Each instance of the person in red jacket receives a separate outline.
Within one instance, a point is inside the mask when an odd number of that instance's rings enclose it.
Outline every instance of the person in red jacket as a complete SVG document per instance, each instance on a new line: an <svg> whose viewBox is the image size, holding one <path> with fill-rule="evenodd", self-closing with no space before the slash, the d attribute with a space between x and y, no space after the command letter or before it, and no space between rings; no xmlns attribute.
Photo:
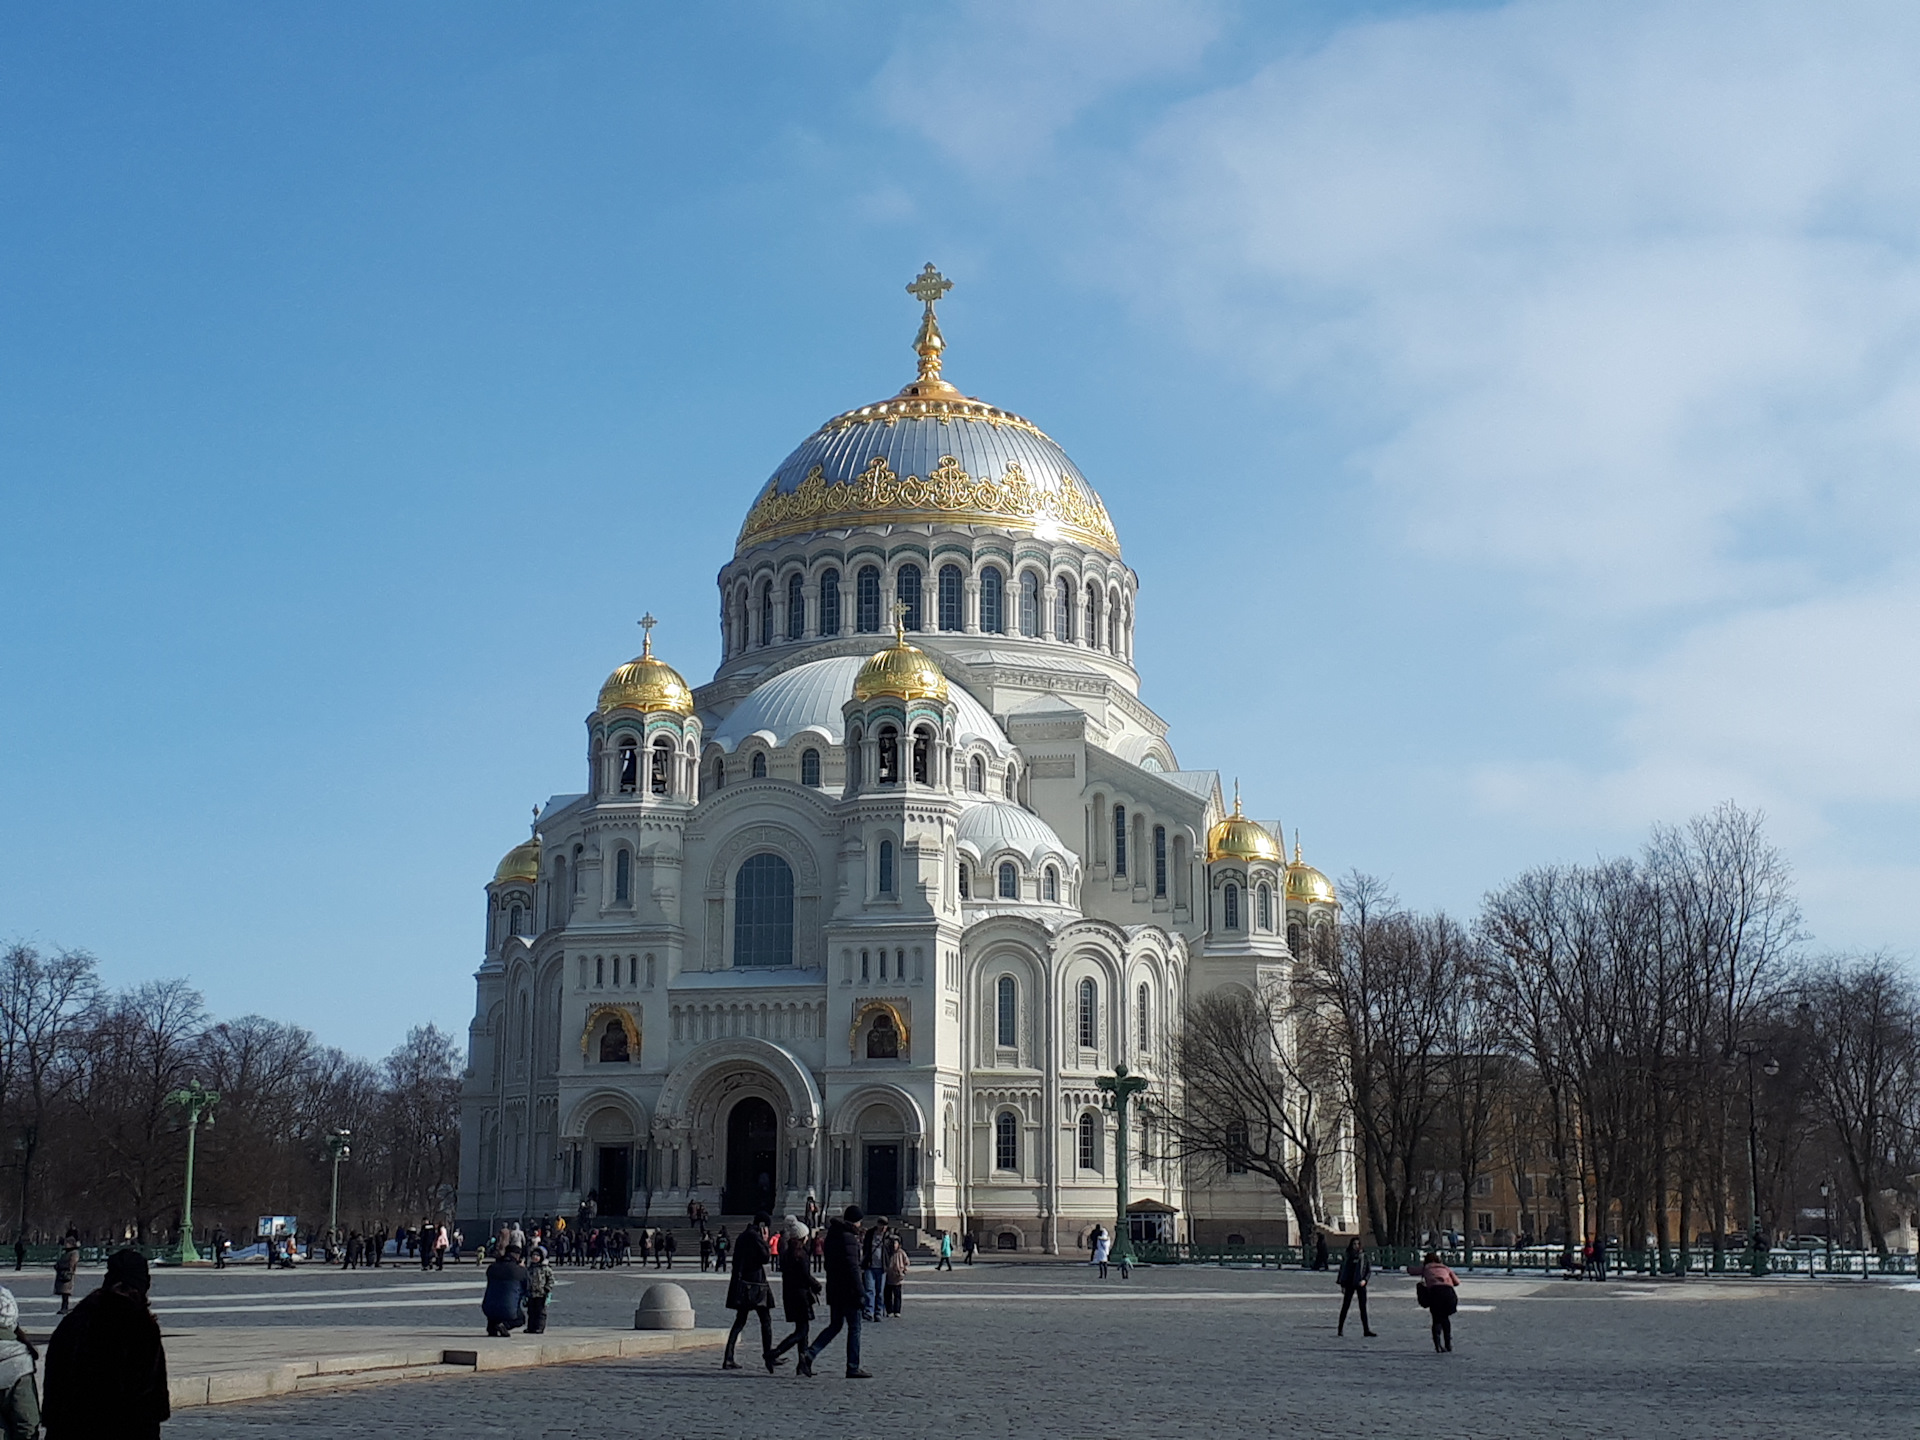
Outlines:
<svg viewBox="0 0 1920 1440"><path fill-rule="evenodd" d="M1458 1276L1442 1262L1436 1252L1429 1250L1424 1256L1421 1264L1408 1266L1408 1273L1419 1280L1418 1293L1421 1304L1429 1310L1434 1347L1437 1353L1452 1351L1451 1317L1457 1308Z"/></svg>

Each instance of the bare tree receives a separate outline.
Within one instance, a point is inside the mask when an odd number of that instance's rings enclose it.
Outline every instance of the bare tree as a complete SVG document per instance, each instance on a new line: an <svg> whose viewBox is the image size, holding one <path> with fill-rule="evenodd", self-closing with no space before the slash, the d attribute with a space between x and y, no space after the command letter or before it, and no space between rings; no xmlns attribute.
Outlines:
<svg viewBox="0 0 1920 1440"><path fill-rule="evenodd" d="M80 950L58 950L46 956L30 945L15 942L0 957L0 1094L19 1127L17 1152L19 1175L16 1234L24 1237L31 1229L34 1169L51 1106L66 1092L75 1077L74 1046L99 997L94 957Z"/></svg>
<svg viewBox="0 0 1920 1440"><path fill-rule="evenodd" d="M1190 1000L1173 1048L1182 1102L1163 1111L1172 1154L1189 1165L1262 1175L1276 1186L1294 1213L1298 1233L1304 1238L1316 1234L1324 1219L1320 1172L1324 1141L1317 1094L1298 1062L1287 995L1276 985L1257 996L1235 986L1209 992Z"/></svg>

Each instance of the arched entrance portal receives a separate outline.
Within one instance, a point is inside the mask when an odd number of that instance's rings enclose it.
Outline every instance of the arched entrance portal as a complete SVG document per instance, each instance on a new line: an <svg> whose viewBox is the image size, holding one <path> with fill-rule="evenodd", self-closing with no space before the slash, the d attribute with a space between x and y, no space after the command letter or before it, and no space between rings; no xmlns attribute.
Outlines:
<svg viewBox="0 0 1920 1440"><path fill-rule="evenodd" d="M725 1189L722 1201L723 1213L741 1215L774 1210L778 1154L778 1121L772 1106L762 1098L750 1096L737 1102L727 1119L727 1163Z"/></svg>

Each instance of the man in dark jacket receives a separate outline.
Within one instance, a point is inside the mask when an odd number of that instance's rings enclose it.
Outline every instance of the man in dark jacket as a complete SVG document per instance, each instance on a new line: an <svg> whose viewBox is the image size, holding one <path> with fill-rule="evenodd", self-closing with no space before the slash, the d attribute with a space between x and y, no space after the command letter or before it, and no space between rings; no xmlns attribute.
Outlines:
<svg viewBox="0 0 1920 1440"><path fill-rule="evenodd" d="M525 1302L531 1290L531 1278L520 1260L520 1251L509 1246L504 1254L490 1264L486 1273L486 1287L483 1299L483 1312L488 1322L487 1334L491 1337L508 1338L513 1329L525 1324Z"/></svg>
<svg viewBox="0 0 1920 1440"><path fill-rule="evenodd" d="M830 1222L824 1248L827 1301L831 1317L828 1327L801 1354L797 1374L812 1376L814 1359L845 1327L847 1331L847 1378L873 1378L860 1366L860 1337L864 1296L861 1222L863 1215L857 1206L848 1206L843 1217Z"/></svg>
<svg viewBox="0 0 1920 1440"><path fill-rule="evenodd" d="M48 1344L42 1417L48 1440L158 1440L161 1423L170 1418L166 1364L160 1328L146 1301L151 1282L147 1261L135 1250L122 1250L109 1257L104 1285L84 1298L59 1325Z"/></svg>

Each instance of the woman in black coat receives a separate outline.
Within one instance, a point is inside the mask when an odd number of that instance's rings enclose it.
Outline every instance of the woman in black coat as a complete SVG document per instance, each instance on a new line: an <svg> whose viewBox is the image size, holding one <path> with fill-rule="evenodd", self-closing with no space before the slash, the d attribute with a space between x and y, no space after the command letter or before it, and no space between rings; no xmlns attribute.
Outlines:
<svg viewBox="0 0 1920 1440"><path fill-rule="evenodd" d="M763 1342L763 1357L770 1372L775 1366L770 1318L772 1293L767 1271L770 1255L766 1241L766 1231L771 1218L763 1212L755 1215L752 1225L743 1230L733 1249L732 1272L726 1303L736 1316L726 1342L723 1369L741 1369L735 1358L735 1345L750 1312L758 1312Z"/></svg>
<svg viewBox="0 0 1920 1440"><path fill-rule="evenodd" d="M779 1261L781 1275L784 1316L795 1327L792 1334L775 1347L768 1358L768 1368L772 1368L790 1347L804 1353L808 1343L811 1321L814 1317L816 1300L823 1288L811 1272L810 1235L805 1225L791 1217L783 1236Z"/></svg>
<svg viewBox="0 0 1920 1440"><path fill-rule="evenodd" d="M1364 1336L1375 1337L1368 1320L1367 1301L1367 1287L1371 1272L1370 1262L1357 1236L1350 1240L1342 1259L1337 1278L1343 1297L1337 1332L1343 1334L1349 1310L1357 1296Z"/></svg>

